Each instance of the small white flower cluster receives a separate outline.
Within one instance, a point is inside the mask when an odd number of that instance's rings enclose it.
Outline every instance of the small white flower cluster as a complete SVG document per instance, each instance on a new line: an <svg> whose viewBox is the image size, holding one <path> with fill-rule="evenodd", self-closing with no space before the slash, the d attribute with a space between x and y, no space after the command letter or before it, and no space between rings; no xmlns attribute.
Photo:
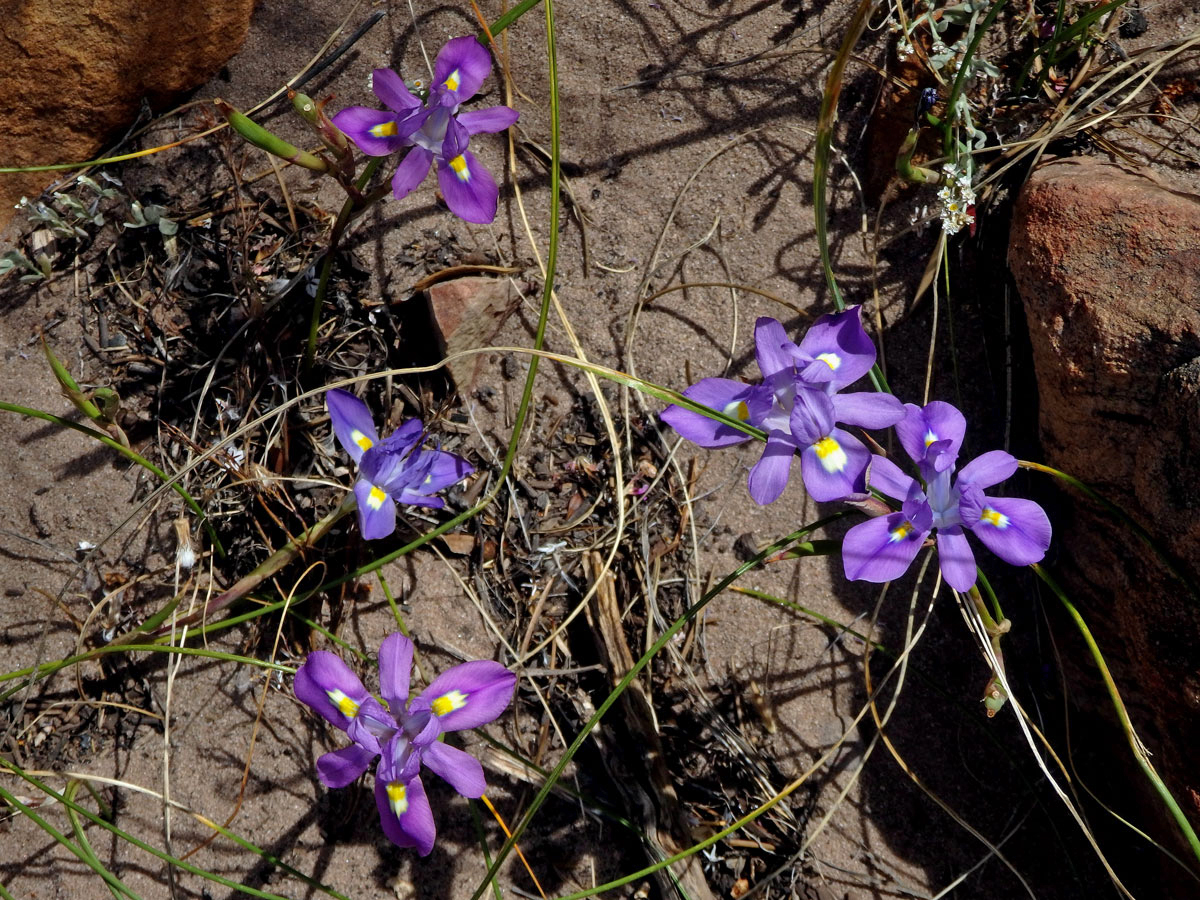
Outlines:
<svg viewBox="0 0 1200 900"><path fill-rule="evenodd" d="M971 177L967 171L958 169L953 163L948 163L943 168L942 188L937 192L941 205L941 216L943 229L947 235L953 235L965 226L974 224L973 208L976 198L971 185Z"/></svg>

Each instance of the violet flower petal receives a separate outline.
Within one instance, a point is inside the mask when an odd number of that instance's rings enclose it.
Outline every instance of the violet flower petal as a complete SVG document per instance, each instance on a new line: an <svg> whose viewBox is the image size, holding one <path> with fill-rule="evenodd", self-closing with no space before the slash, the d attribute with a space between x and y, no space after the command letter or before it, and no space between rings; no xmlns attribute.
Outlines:
<svg viewBox="0 0 1200 900"><path fill-rule="evenodd" d="M391 183L394 197L398 200L404 198L418 187L426 178L433 160L433 154L425 148L415 146L403 157L394 174Z"/></svg>
<svg viewBox="0 0 1200 900"><path fill-rule="evenodd" d="M520 113L506 106L500 105L479 110L457 113L456 120L472 135L479 133L495 133L502 132L518 121Z"/></svg>
<svg viewBox="0 0 1200 900"><path fill-rule="evenodd" d="M962 491L959 507L963 521L990 551L1011 565L1026 565L1038 562L1043 558L1051 542L1052 530L1048 517L1040 505L1032 501L1019 498L988 498L971 485Z"/></svg>
<svg viewBox="0 0 1200 900"><path fill-rule="evenodd" d="M813 382L825 384L830 392L841 390L869 372L876 359L876 347L861 325L860 306L854 306L837 313L823 315L809 328L799 345L799 355L802 360L820 361L826 369L811 365L805 366L800 377Z"/></svg>
<svg viewBox="0 0 1200 900"><path fill-rule="evenodd" d="M788 337L783 326L778 320L768 317L761 317L756 320L755 333L755 346L756 360L765 380L769 382L782 372L789 372L793 369L796 346Z"/></svg>
<svg viewBox="0 0 1200 900"><path fill-rule="evenodd" d="M442 498L426 495L410 489L406 488L394 495L397 502L407 505L415 506L427 509L441 509L445 507L445 502Z"/></svg>
<svg viewBox="0 0 1200 900"><path fill-rule="evenodd" d="M380 692L395 715L406 709L408 701L414 648L411 640L398 631L388 635L382 642L379 652Z"/></svg>
<svg viewBox="0 0 1200 900"><path fill-rule="evenodd" d="M431 809L420 778L415 776L406 782L398 780L388 782L381 774L383 770L382 765L375 779L375 796L382 828L386 836L400 848L414 847L422 857L431 853L436 837L436 830Z"/></svg>
<svg viewBox="0 0 1200 900"><path fill-rule="evenodd" d="M354 489L357 504L360 529L363 539L372 540L388 537L395 529L396 515L396 504L392 497L385 491L365 478L360 477L356 482Z"/></svg>
<svg viewBox="0 0 1200 900"><path fill-rule="evenodd" d="M364 402L347 391L339 389L333 389L326 392L326 403L334 432L340 444L357 465L360 461L364 452L378 442L378 437L370 411Z"/></svg>
<svg viewBox="0 0 1200 900"><path fill-rule="evenodd" d="M425 430L422 420L418 418L411 418L404 421L392 434L380 441L381 448L394 455L401 457L407 454L419 444Z"/></svg>
<svg viewBox="0 0 1200 900"><path fill-rule="evenodd" d="M755 502L760 505L766 505L779 498L786 487L789 479L791 462L797 448L793 438L780 432L772 432L768 437L764 451L759 461L751 468L748 479L748 489Z"/></svg>
<svg viewBox="0 0 1200 900"><path fill-rule="evenodd" d="M885 495L897 500L904 501L921 490L917 481L905 473L888 458L878 455L873 455L869 471L868 486L876 489Z"/></svg>
<svg viewBox="0 0 1200 900"><path fill-rule="evenodd" d="M961 485L969 482L982 489L990 487L1006 480L1016 472L1018 467L1018 460L1006 451L996 450L982 454L961 468L957 477L957 483Z"/></svg>
<svg viewBox="0 0 1200 900"><path fill-rule="evenodd" d="M486 790L486 781L482 765L470 754L442 742L434 742L422 750L421 760L424 765L445 780L461 795L471 798L480 798Z"/></svg>
<svg viewBox="0 0 1200 900"><path fill-rule="evenodd" d="M357 714L351 721L347 729L347 734L352 741L375 754L381 753L381 746L393 737L398 729L397 723L389 711L384 708L374 697L368 696L362 703Z"/></svg>
<svg viewBox="0 0 1200 900"><path fill-rule="evenodd" d="M833 404L835 421L868 429L876 429L889 427L901 421L905 415L904 404L891 394L872 392L858 392L856 393L837 393L830 397Z"/></svg>
<svg viewBox="0 0 1200 900"><path fill-rule="evenodd" d="M475 660L457 665L438 676L413 702L411 710L430 709L437 718L443 732L476 728L497 718L511 702L517 679L516 675L498 663L487 660Z"/></svg>
<svg viewBox="0 0 1200 900"><path fill-rule="evenodd" d="M421 100L410 92L400 76L393 70L386 68L378 68L372 71L371 82L371 89L378 99L391 110L401 113L408 113L423 108L423 104Z"/></svg>
<svg viewBox="0 0 1200 900"><path fill-rule="evenodd" d="M822 391L803 385L797 385L789 420L789 429L797 444L802 447L816 443L829 435L835 424L833 403L831 397Z"/></svg>
<svg viewBox="0 0 1200 900"><path fill-rule="evenodd" d="M422 450L422 457L428 467L420 483L411 489L423 495L431 494L462 481L475 471L473 466L463 458L451 452L438 450Z"/></svg>
<svg viewBox="0 0 1200 900"><path fill-rule="evenodd" d="M377 753L358 744L353 744L341 749L324 754L317 761L316 765L319 779L327 788L339 788L347 786L356 780L365 772Z"/></svg>
<svg viewBox="0 0 1200 900"><path fill-rule="evenodd" d="M968 591L975 583L977 575L975 559L965 533L960 525L937 529L936 541L939 565L944 579L949 586L960 593Z"/></svg>
<svg viewBox="0 0 1200 900"><path fill-rule="evenodd" d="M903 575L919 551L928 532L916 529L903 513L898 512L864 521L848 530L843 541L842 552L845 574L848 580L863 580L874 583L881 583L893 580Z"/></svg>
<svg viewBox="0 0 1200 900"><path fill-rule="evenodd" d="M438 160L437 172L439 185L448 207L454 215L465 221L478 224L487 224L494 221L498 204L499 191L495 181L488 170L481 164L470 150L463 149L458 154Z"/></svg>
<svg viewBox="0 0 1200 900"><path fill-rule="evenodd" d="M327 651L314 651L309 654L294 676L293 688L297 698L307 705L334 726L345 731L361 706L370 696L360 680L338 656Z"/></svg>
<svg viewBox="0 0 1200 900"><path fill-rule="evenodd" d="M377 157L390 155L406 145L408 137L420 127L422 117L420 113L415 115L405 114L400 115L392 111L353 106L341 110L332 117L332 123L357 145L361 151L367 155Z"/></svg>
<svg viewBox="0 0 1200 900"><path fill-rule="evenodd" d="M939 473L949 466L957 456L966 430L966 423L964 415L952 405L941 401L932 401L923 408L910 404L905 404L906 416L895 425L898 438L907 454L917 463L932 463ZM935 464L932 450L940 450L940 456ZM936 449L932 445L947 442Z"/></svg>
<svg viewBox="0 0 1200 900"><path fill-rule="evenodd" d="M492 61L490 53L482 46L474 36L465 36L449 40L438 53L434 68L433 89L443 106L456 106L472 98L477 92L491 70Z"/></svg>
<svg viewBox="0 0 1200 900"><path fill-rule="evenodd" d="M682 437L705 448L719 448L744 442L751 439L748 435L729 426L695 412L673 404L667 407L661 414L661 419ZM751 420L752 411L750 401L755 389L741 382L722 378L705 378L681 392L688 399L746 422Z"/></svg>
<svg viewBox="0 0 1200 900"><path fill-rule="evenodd" d="M824 502L835 501L866 492L866 471L871 461L871 453L859 439L842 429L834 428L829 435L801 450L801 471L806 490L813 501Z"/></svg>

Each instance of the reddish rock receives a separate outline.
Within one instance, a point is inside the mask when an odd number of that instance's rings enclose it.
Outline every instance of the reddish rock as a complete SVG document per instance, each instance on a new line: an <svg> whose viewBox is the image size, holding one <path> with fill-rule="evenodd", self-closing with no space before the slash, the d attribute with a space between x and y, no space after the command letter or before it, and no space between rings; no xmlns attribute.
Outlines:
<svg viewBox="0 0 1200 900"><path fill-rule="evenodd" d="M240 47L248 30L254 0L189 0L185 2L149 3L138 0L21 0L0 18L0 132L4 137L0 166L22 166L89 160L134 119L144 98L158 108L209 80ZM0 229L9 221L14 203L23 195L35 196L56 177L54 172L31 175L0 175Z"/></svg>
<svg viewBox="0 0 1200 900"><path fill-rule="evenodd" d="M487 346L493 339L507 317L515 308L519 299L509 279L478 276L466 276L434 284L428 291L430 311L443 357ZM459 391L465 395L474 384L483 361L483 355L478 354L453 360L446 365Z"/></svg>
<svg viewBox="0 0 1200 900"><path fill-rule="evenodd" d="M1041 433L1047 462L1089 483L1132 515L1174 558L1191 586L1200 585L1200 196L1150 174L1090 159L1072 159L1043 166L1028 180L1015 208L1008 259L1026 309L1039 391ZM1193 822L1200 823L1200 807L1192 799L1200 788L1200 772L1193 764L1195 747L1200 746L1200 606L1194 596L1125 528L1073 493L1054 523L1060 549L1056 566L1099 639L1156 764Z"/></svg>

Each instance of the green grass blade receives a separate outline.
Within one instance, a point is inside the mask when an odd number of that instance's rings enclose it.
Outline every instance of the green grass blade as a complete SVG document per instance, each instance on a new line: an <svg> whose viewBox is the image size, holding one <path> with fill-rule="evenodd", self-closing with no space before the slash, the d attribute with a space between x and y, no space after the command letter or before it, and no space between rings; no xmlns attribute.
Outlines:
<svg viewBox="0 0 1200 900"><path fill-rule="evenodd" d="M1200 863L1200 840L1182 810L1149 760L1149 754L1134 728L1122 698L1101 651L1082 616L1057 583L1039 564L1033 564L1033 569L1057 597L1080 632L1101 675L1120 724L1135 760L1169 812L1196 859Z"/></svg>

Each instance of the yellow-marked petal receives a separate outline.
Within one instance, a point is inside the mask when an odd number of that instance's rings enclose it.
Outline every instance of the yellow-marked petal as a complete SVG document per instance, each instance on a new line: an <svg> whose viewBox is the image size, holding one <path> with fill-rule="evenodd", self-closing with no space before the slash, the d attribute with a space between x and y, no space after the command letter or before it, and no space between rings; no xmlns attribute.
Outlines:
<svg viewBox="0 0 1200 900"><path fill-rule="evenodd" d="M906 520L894 529L889 531L889 542L894 543L902 541L913 531L913 526Z"/></svg>
<svg viewBox="0 0 1200 900"><path fill-rule="evenodd" d="M449 165L459 180L468 183L471 177L467 162L462 154L449 161Z"/></svg>
<svg viewBox="0 0 1200 900"><path fill-rule="evenodd" d="M351 432L351 438L356 445L365 451L373 446L373 441L359 430L356 429Z"/></svg>
<svg viewBox="0 0 1200 900"><path fill-rule="evenodd" d="M924 446L927 448L933 443L937 441L938 439L937 435L931 429L926 432L924 439Z"/></svg>
<svg viewBox="0 0 1200 900"><path fill-rule="evenodd" d="M399 782L389 782L385 788L388 798L389 804L392 810L398 818L404 815L408 808L407 791L406 784Z"/></svg>
<svg viewBox="0 0 1200 900"><path fill-rule="evenodd" d="M460 83L460 71L456 68L447 78L443 83L444 87L451 91L457 91Z"/></svg>
<svg viewBox="0 0 1200 900"><path fill-rule="evenodd" d="M826 363L832 371L836 371L840 366L842 362L841 358L836 354L827 352L818 355L816 358Z"/></svg>
<svg viewBox="0 0 1200 900"><path fill-rule="evenodd" d="M390 121L378 124L369 128L369 132L373 137L381 138L395 136L398 130L396 121Z"/></svg>
<svg viewBox="0 0 1200 900"><path fill-rule="evenodd" d="M813 448L824 470L831 473L841 472L847 464L848 460L847 455L836 439L831 436L827 436L815 443Z"/></svg>
<svg viewBox="0 0 1200 900"><path fill-rule="evenodd" d="M980 521L987 524L1002 530L1008 527L1010 523L1009 518L1002 513L989 507L985 507L980 514Z"/></svg>
<svg viewBox="0 0 1200 900"><path fill-rule="evenodd" d="M342 714L350 718L355 717L359 708L359 704L341 691L337 689L326 691L330 699Z"/></svg>
<svg viewBox="0 0 1200 900"><path fill-rule="evenodd" d="M743 401L734 401L727 405L723 411L726 415L737 419L744 422L749 420L749 409L747 404Z"/></svg>
<svg viewBox="0 0 1200 900"><path fill-rule="evenodd" d="M436 698L431 705L432 712L439 717L467 706L467 696L457 690L453 690Z"/></svg>
<svg viewBox="0 0 1200 900"><path fill-rule="evenodd" d="M366 502L372 510L378 510L382 507L383 503L387 496L385 492L373 485Z"/></svg>

